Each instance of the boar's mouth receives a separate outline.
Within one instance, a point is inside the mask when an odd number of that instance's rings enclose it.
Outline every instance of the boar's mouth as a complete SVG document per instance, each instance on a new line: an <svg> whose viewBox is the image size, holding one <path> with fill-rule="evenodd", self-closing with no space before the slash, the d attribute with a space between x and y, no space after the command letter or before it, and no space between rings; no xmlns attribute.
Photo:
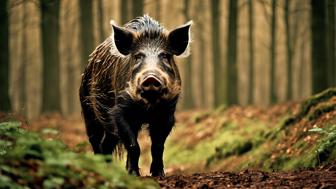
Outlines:
<svg viewBox="0 0 336 189"><path fill-rule="evenodd" d="M154 103L159 102L157 101L161 98L162 94L163 93L156 91L152 90L150 91L143 91L140 93L141 97L145 99L150 103Z"/></svg>

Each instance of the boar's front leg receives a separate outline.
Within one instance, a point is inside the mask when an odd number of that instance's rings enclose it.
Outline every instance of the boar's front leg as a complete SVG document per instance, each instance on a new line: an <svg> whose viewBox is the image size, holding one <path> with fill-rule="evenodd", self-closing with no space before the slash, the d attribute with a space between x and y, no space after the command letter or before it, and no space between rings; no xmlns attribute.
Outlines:
<svg viewBox="0 0 336 189"><path fill-rule="evenodd" d="M164 169L163 160L163 156L164 146L166 139L170 132L175 122L175 119L173 115L172 115L165 118L158 119L158 121L155 121L150 124L150 128L149 129L150 135L152 142L151 150L152 156L152 163L150 169L152 176L165 176Z"/></svg>
<svg viewBox="0 0 336 189"><path fill-rule="evenodd" d="M127 151L127 157L126 168L129 174L140 176L138 164L140 155L140 149L139 145L137 141L137 137L139 126L132 124L133 127L131 127L131 123L129 123L126 115L124 110L122 108L118 107L114 107L112 111L110 112L112 118L118 129L118 131L120 138L124 145Z"/></svg>

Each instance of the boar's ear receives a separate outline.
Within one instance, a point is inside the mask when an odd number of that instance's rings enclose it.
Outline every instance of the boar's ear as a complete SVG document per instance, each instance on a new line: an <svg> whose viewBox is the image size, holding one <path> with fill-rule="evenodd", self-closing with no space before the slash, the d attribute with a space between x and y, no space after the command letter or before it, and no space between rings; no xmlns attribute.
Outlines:
<svg viewBox="0 0 336 189"><path fill-rule="evenodd" d="M132 32L125 29L116 25L112 19L110 22L110 23L112 27L112 37L111 35L112 40L112 44L111 53L115 55L124 56L128 55L131 51L132 50L135 37L135 36Z"/></svg>
<svg viewBox="0 0 336 189"><path fill-rule="evenodd" d="M175 29L169 33L168 37L169 45L174 55L175 54L177 56L188 56L189 54L189 45L191 40L190 33L190 26L192 25L192 21L189 21L189 22Z"/></svg>

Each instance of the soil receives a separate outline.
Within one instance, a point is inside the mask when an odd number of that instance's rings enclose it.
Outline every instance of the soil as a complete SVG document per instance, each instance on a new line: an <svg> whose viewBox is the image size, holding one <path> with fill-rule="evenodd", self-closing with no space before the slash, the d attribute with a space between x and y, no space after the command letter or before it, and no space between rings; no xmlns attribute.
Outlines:
<svg viewBox="0 0 336 189"><path fill-rule="evenodd" d="M204 189L217 188L319 188L323 189L330 188L336 188L336 161L334 164L313 169L308 169L289 172L266 172L255 170L246 170L238 173L228 172L220 172L198 173L190 175L173 175L164 177L156 178L157 181L163 189L180 188Z"/></svg>

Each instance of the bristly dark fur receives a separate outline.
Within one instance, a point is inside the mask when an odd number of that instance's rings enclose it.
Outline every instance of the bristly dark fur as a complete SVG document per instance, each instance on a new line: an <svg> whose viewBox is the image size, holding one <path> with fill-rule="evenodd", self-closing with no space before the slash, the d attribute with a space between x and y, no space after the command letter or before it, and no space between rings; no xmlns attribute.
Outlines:
<svg viewBox="0 0 336 189"><path fill-rule="evenodd" d="M160 25L161 24L147 15L145 15L141 17L138 17L125 24L124 27L136 33L137 35L137 44L151 43L155 43L160 46L165 45L167 42L167 30L163 27Z"/></svg>
<svg viewBox="0 0 336 189"><path fill-rule="evenodd" d="M132 30L136 32L146 33L161 33L165 31L165 29L160 25L161 24L147 15L145 15L141 17L138 17L132 20L124 25L125 28Z"/></svg>
<svg viewBox="0 0 336 189"><path fill-rule="evenodd" d="M151 173L155 176L164 174L163 169L162 155L164 142L171 130L175 122L174 114L180 93L181 83L179 72L173 58L169 60L172 69L167 87L169 91L160 101L155 104L148 105L136 92L139 86L134 82L132 82L132 71L134 64L134 54L119 56L111 51L114 47L114 38L112 36L108 38L93 51L89 58L89 62L83 74L80 90L80 98L84 120L88 137L95 153L108 154L116 151L121 158L121 146L125 147L128 153L127 164L128 171L133 174L139 175L137 163L140 153L139 145L136 140L138 132L141 128L143 124L149 124L148 128L152 143L152 148L153 162L151 168ZM135 33L137 47L146 46L156 46L163 49L167 48L168 33L158 22L146 15L132 20L124 25L124 28Z"/></svg>

